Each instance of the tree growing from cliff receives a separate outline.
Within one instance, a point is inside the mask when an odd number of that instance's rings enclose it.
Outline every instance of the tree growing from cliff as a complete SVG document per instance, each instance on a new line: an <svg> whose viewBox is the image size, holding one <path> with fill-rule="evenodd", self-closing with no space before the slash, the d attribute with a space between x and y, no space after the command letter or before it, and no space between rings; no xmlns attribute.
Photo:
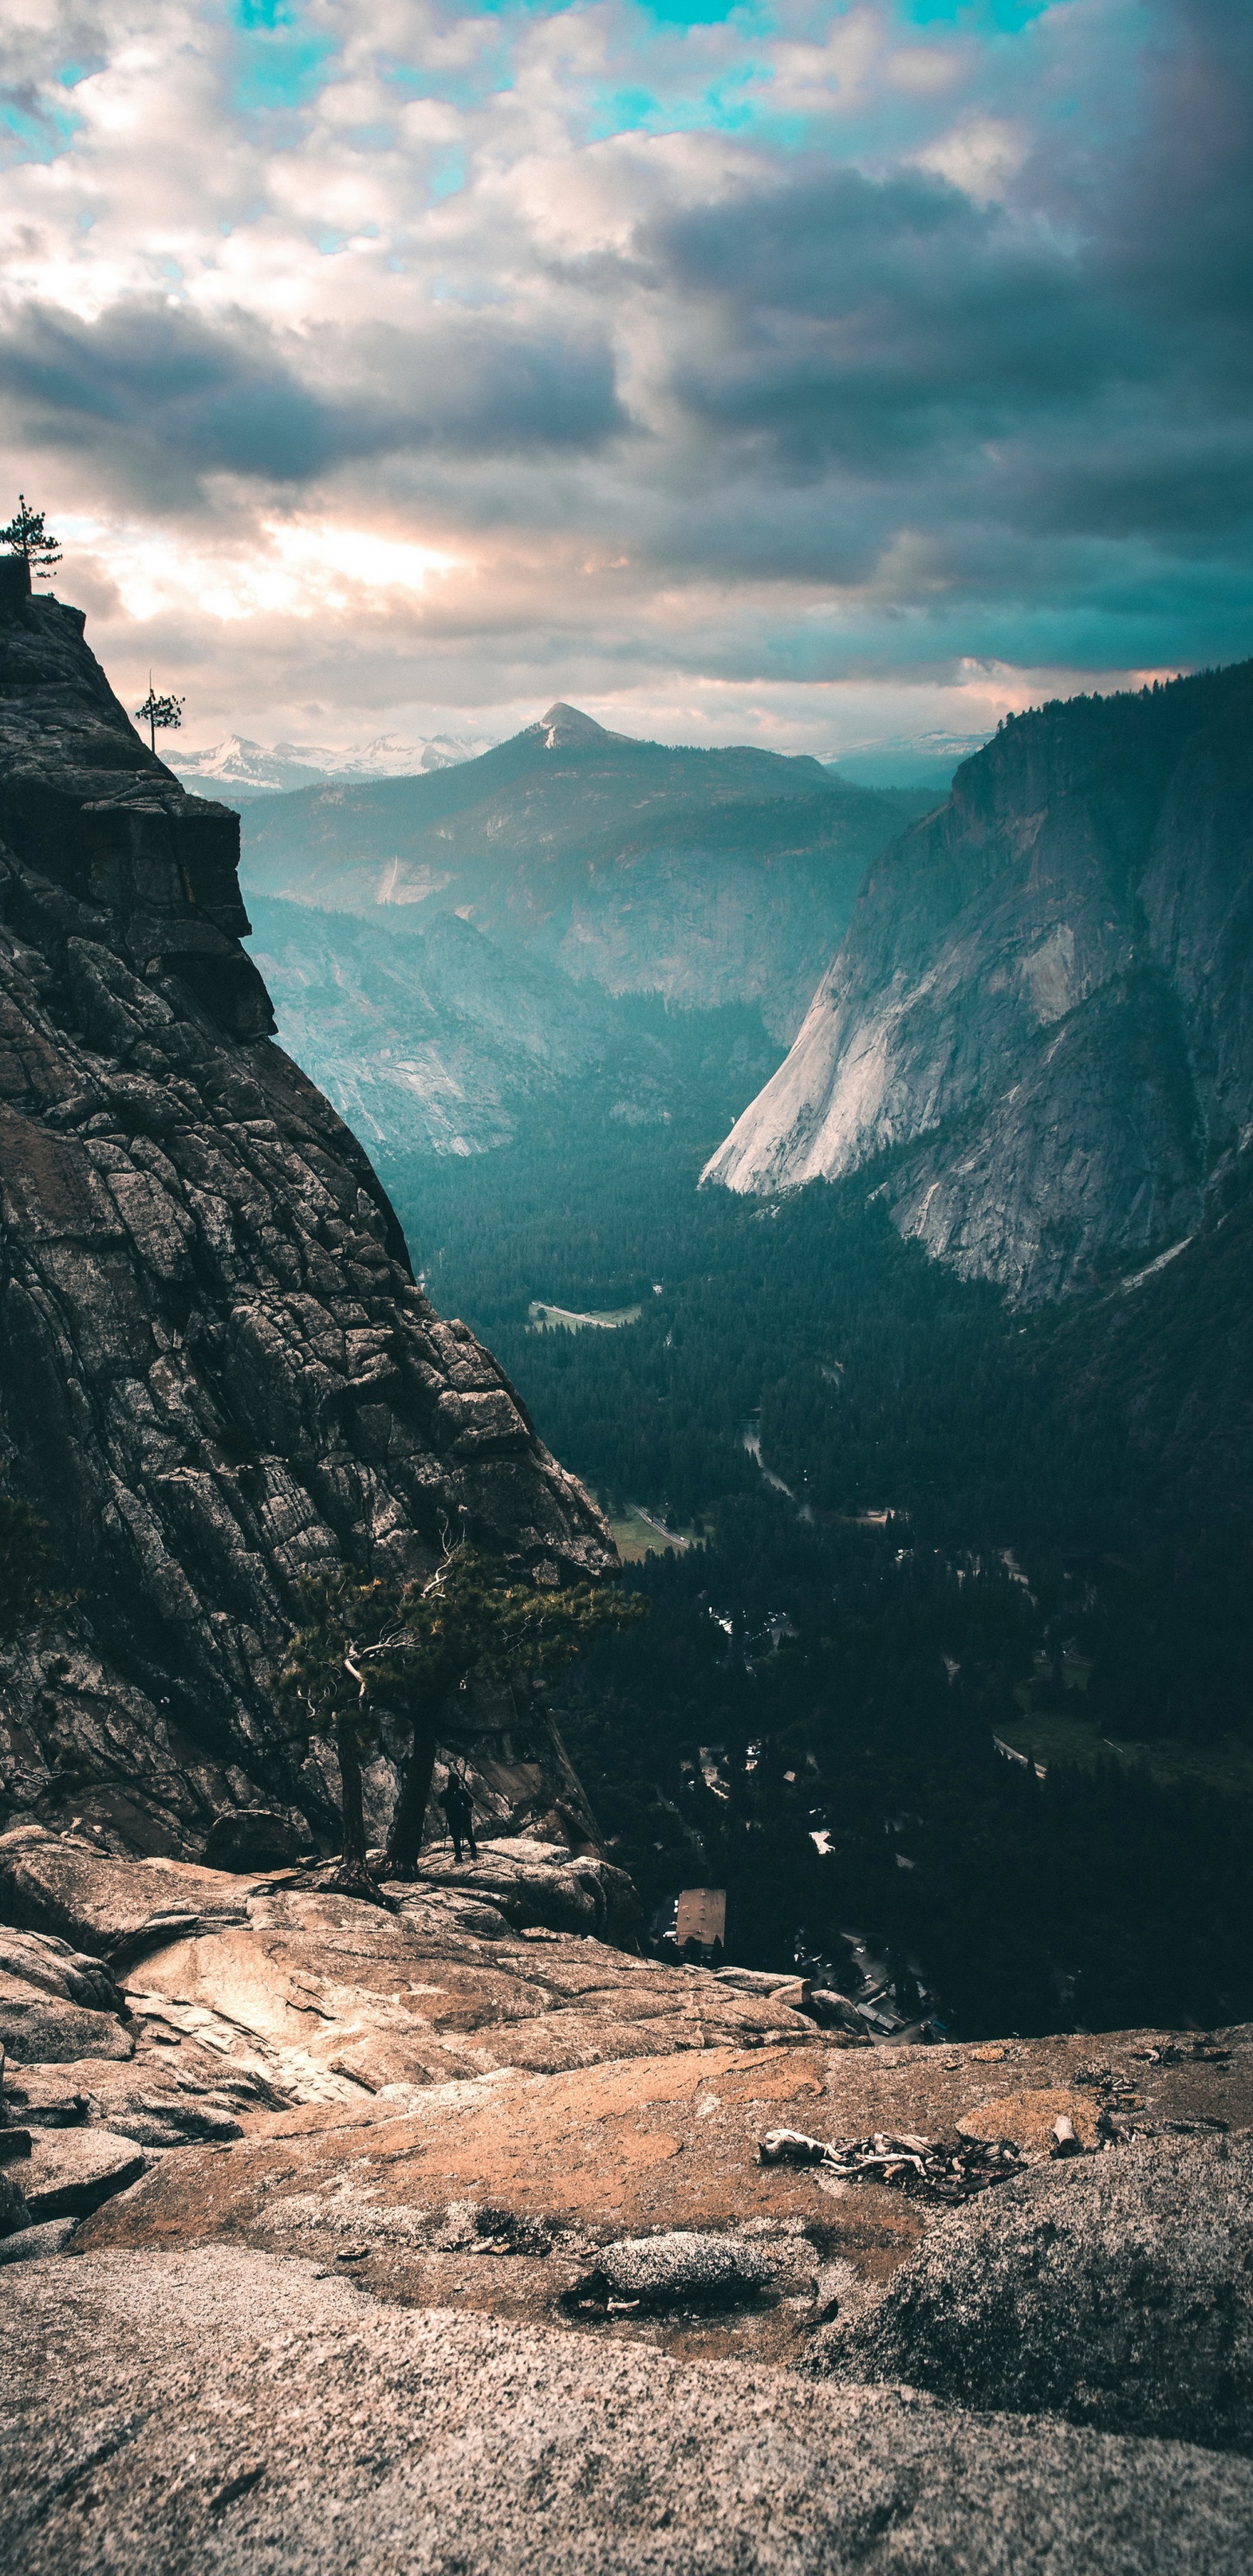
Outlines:
<svg viewBox="0 0 1253 2576"><path fill-rule="evenodd" d="M24 495L20 494L17 514L0 532L0 543L25 560L33 579L49 579L62 558L58 541L46 531L45 513L28 508Z"/></svg>
<svg viewBox="0 0 1253 2576"><path fill-rule="evenodd" d="M150 672L149 690L145 700L135 712L137 720L145 720L149 723L151 748L155 755L155 736L156 730L180 729L185 698L155 692Z"/></svg>
<svg viewBox="0 0 1253 2576"><path fill-rule="evenodd" d="M342 1783L343 1857L336 1884L344 1891L379 1901L381 1892L367 1864L361 1755L378 1742L385 1721L407 1728L410 1740L385 1859L389 1876L413 1876L445 1712L451 1699L475 1681L512 1685L550 1678L607 1628L625 1626L645 1613L642 1599L590 1584L544 1588L525 1581L507 1581L494 1561L464 1543L448 1545L432 1577L403 1585L340 1568L312 1579L304 1588L305 1621L292 1639L279 1675L280 1696L302 1735L335 1738Z"/></svg>

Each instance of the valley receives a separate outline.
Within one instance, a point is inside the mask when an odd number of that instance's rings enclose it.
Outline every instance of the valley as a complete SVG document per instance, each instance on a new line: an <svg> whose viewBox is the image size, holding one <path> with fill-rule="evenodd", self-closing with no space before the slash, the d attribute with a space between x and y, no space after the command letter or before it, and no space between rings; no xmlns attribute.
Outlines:
<svg viewBox="0 0 1253 2576"><path fill-rule="evenodd" d="M850 1926L870 1940L907 2004L921 1981L939 2018L972 2034L1173 2014L1207 2024L1253 2006L1253 1937L1241 1853L1252 1816L1249 1271L1253 1232L1246 1157L1218 1137L1181 1231L1174 1200L1106 1196L1100 1251L1065 1173L1101 1197L1085 1138L1118 1161L1128 1060L1116 1011L1097 1086L1029 1096L1048 1155L1027 1165L1023 1242L1052 1245L1045 1268L963 1255L910 1215L968 1169L981 1202L1010 1207L1023 1176L997 1178L969 1122L1001 1114L975 1096L940 1119L899 1105L830 1179L810 1163L746 1166L745 1144L805 1080L839 978L900 985L896 939L941 942L943 1009L958 1026L964 975L995 996L1000 957L1036 958L1083 906L1112 902L1130 759L1168 883L1181 776L1203 741L1224 782L1207 846L1225 996L1239 992L1234 750L1242 674L1135 701L1051 709L1000 737L963 770L953 804L872 863L863 904L790 1056L782 1060L795 959L767 947L768 993L734 967L741 922L722 952L741 982L667 980L665 943L633 951L652 991L614 990L623 943L643 936L635 861L613 851L613 817L651 759L694 800L727 774L591 731L569 711L456 773L459 918L448 886L381 903L366 863L380 799L336 817L283 799L248 829L245 880L283 1039L367 1134L429 1293L490 1343L548 1443L595 1491L651 1616L643 1630L605 1642L561 1695L560 1721L613 1846L660 1925L683 1883L727 1885L729 1957L772 1970L834 1955ZM1016 775L1059 802L1048 865L1014 876ZM1078 1005L1032 966L1022 1046L1070 1044ZM1225 1002L1205 1044L1233 1105L1243 1078L1238 1006ZM574 954L567 937L582 867L613 930ZM1128 964L1087 965L1086 1047ZM296 864L297 827L314 826L299 898L250 890ZM1071 888L1076 834L1101 842L1093 885ZM490 809L502 847L490 868L472 844ZM560 820L556 857L538 858L537 814ZM939 1027L924 975L905 1019ZM693 954L693 926L671 884L671 930ZM722 1748L715 1791L698 1757L701 1743ZM1202 971L1177 930L1177 976ZM1151 1088L1139 1133L1155 1152ZM473 803L485 767L495 806Z"/></svg>
<svg viewBox="0 0 1253 2576"><path fill-rule="evenodd" d="M820 1184L767 1205L696 1187L714 1103L658 1129L619 1129L610 1144L574 1106L500 1153L459 1163L393 1155L385 1176L435 1296L486 1335L546 1436L596 1490L653 1609L643 1630L606 1643L561 1697L560 1722L607 1832L657 1920L682 1884L727 1885L729 1956L774 1969L834 1952L855 1925L903 1980L924 1980L939 2018L968 2033L1103 2025L1152 2010L1208 2024L1250 2007L1253 1942L1244 1858L1250 1821L1248 1490L1232 1423L1249 1405L1245 1210L1130 1294L1021 1317L989 1283L962 1281L902 1239L861 1186ZM641 1310L629 1329L536 1333L530 1307L539 1288L574 1311ZM1047 1779L1004 1761L992 1738L1033 1745L1043 1730ZM726 1749L720 1795L709 1790L697 1754L709 1742ZM669 1551L639 1510L696 1543ZM1068 1683L1082 1654L1087 1682L1080 1723Z"/></svg>

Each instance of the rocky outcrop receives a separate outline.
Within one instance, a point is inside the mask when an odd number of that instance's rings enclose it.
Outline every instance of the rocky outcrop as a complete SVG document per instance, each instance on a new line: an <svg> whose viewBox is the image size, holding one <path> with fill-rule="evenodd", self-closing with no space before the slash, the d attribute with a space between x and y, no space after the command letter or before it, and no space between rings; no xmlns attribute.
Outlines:
<svg viewBox="0 0 1253 2576"><path fill-rule="evenodd" d="M817 2365L856 2383L904 2379L963 2405L1058 2413L1094 2427L1253 2450L1253 2205L1253 2146L1246 2131L1239 2139L1200 2135L1131 2142L1122 2150L1044 2167L937 2225L876 2301L824 2337Z"/></svg>
<svg viewBox="0 0 1253 2576"><path fill-rule="evenodd" d="M544 1450L510 1385L464 1325L441 1321L415 1283L395 1216L363 1152L320 1094L275 1045L266 987L242 948L235 815L186 793L139 740L85 644L79 612L26 594L22 565L8 564L0 597L0 1458L4 1484L48 1525L60 1599L7 1650L0 1682L0 1811L95 1825L118 1848L197 1853L222 1812L264 1809L295 1839L333 1830L333 1778L292 1751L274 1722L270 1674L295 1617L300 1578L342 1558L369 1569L416 1573L432 1566L445 1529L464 1529L507 1563L549 1581L613 1564L609 1533L587 1496ZM593 1825L542 1708L483 1710L508 1813L561 1817L577 1842ZM376 1818L386 1807L393 1775L384 1763L372 1784Z"/></svg>
<svg viewBox="0 0 1253 2576"><path fill-rule="evenodd" d="M1193 1231L1253 1117L1253 664L1127 697L1056 704L1014 721L957 773L950 802L873 866L848 933L789 1056L708 1164L705 1179L765 1193L887 1162L874 1176L897 1227L966 1274L992 1277L1027 1302L1054 1296L1127 1266Z"/></svg>
<svg viewBox="0 0 1253 2576"><path fill-rule="evenodd" d="M890 2576L905 2568L939 2576L1051 2576L1076 2565L1127 2576L1246 2576L1253 2519L1253 2467L1219 2453L941 2407L912 2391L832 2389L741 2365L685 2366L639 2344L593 2345L472 2315L455 2296L440 2313L406 2314L328 2269L218 2245L182 2254L105 2253L17 2266L4 2287L9 2423L0 2495L13 2550L27 2576L125 2565L133 2576L245 2576L276 2565L328 2576L348 2565L368 2576L457 2568L460 2576L545 2576L564 2564L601 2576Z"/></svg>
<svg viewBox="0 0 1253 2576"><path fill-rule="evenodd" d="M1253 2034L1133 2033L941 2047L842 2046L779 1994L641 1960L588 1935L558 1854L488 1853L455 1884L426 1868L389 1914L343 1899L315 1868L217 1882L217 1919L205 1913L211 1873L178 1862L123 1862L27 1829L0 1845L0 1915L66 1927L3 1935L21 1963L99 1978L97 2020L112 1989L130 2056L10 2066L0 2097L0 2265L5 2266L6 2520L25 2566L248 2567L280 2551L311 2567L352 2562L379 2576L402 2564L546 2567L567 2553L593 2569L886 2570L901 2564L1047 2575L1077 2554L1128 2576L1243 2575L1253 2521L1253 2407L1247 2201ZM910 2164L923 2139L1018 2141L1007 2175L954 2211ZM886 2147L855 2182L776 2152L780 2131ZM1068 2160L1053 2164L1060 2104L1071 2116ZM523 1924L528 1892L563 1921Z"/></svg>

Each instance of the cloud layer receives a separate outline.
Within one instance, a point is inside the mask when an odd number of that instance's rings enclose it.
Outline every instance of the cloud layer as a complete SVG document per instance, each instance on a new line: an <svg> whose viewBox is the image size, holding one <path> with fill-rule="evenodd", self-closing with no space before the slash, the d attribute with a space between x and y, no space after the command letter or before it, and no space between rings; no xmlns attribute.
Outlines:
<svg viewBox="0 0 1253 2576"><path fill-rule="evenodd" d="M827 750L874 733L979 726L1045 688L1224 659L1253 649L1253 12L1234 0L857 0L832 12L789 0L674 16L625 0L474 15L418 0L8 0L0 369L2 473L48 508L67 546L62 591L89 606L95 641L127 681L152 666L189 695L196 740L224 730L353 739L365 720L503 730L558 693L634 729Z"/></svg>

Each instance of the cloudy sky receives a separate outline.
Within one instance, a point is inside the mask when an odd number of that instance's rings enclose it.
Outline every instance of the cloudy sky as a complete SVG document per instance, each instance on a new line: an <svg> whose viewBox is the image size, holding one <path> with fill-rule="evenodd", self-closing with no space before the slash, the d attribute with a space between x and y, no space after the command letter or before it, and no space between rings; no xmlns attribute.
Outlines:
<svg viewBox="0 0 1253 2576"><path fill-rule="evenodd" d="M744 0L595 0L474 10L417 0L4 0L0 494L43 504L66 549L58 593L88 607L90 636L132 704L148 678L187 694L189 745L235 730L262 741L510 731L559 694L632 732L826 751L905 732L986 730L1007 705L1253 652L1253 0Z"/></svg>

